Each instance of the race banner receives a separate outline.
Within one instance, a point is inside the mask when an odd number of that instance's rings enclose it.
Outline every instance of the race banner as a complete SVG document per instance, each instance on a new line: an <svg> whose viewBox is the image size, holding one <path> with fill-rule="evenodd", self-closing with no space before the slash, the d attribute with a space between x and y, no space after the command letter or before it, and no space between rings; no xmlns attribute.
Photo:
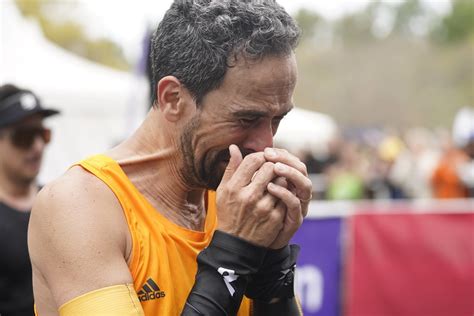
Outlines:
<svg viewBox="0 0 474 316"><path fill-rule="evenodd" d="M291 242L301 245L301 251L298 259L295 288L297 295L301 302L303 310L305 316L339 316L341 267L341 226L343 222L340 218L332 219L306 219L302 226Z"/></svg>
<svg viewBox="0 0 474 316"><path fill-rule="evenodd" d="M350 225L349 251L347 257L346 310L344 315L351 316L448 316L474 316L474 214L374 214L356 215L347 220Z"/></svg>

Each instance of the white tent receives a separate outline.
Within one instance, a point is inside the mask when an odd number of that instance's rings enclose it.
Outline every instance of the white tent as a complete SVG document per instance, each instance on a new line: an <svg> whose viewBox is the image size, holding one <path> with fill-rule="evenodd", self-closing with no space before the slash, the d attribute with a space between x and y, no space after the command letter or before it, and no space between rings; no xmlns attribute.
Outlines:
<svg viewBox="0 0 474 316"><path fill-rule="evenodd" d="M2 1L1 9L0 68L0 84L11 83L32 90L39 95L45 105L60 109L62 114L49 120L46 124L53 128L53 140L46 153L44 167L39 179L44 182L56 177L64 171L71 164L89 155L105 151L132 131L143 117L146 111L148 91L146 80L127 73L113 70L73 55L45 39L38 25L23 18L14 4L9 1Z"/></svg>
<svg viewBox="0 0 474 316"><path fill-rule="evenodd" d="M328 142L336 137L338 130L336 123L331 117L325 114L298 108L294 108L281 122L274 140L276 146L280 146L292 151L306 150L315 154L326 154Z"/></svg>

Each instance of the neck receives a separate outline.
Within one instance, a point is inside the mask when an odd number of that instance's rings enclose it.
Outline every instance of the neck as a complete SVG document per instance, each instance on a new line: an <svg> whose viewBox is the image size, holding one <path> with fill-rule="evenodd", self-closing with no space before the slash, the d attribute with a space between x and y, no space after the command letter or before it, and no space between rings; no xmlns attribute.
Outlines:
<svg viewBox="0 0 474 316"><path fill-rule="evenodd" d="M0 200L11 207L20 211L27 211L31 210L33 203L35 197L38 191L38 187L35 181L23 181L19 180L11 179L4 173L0 171Z"/></svg>
<svg viewBox="0 0 474 316"><path fill-rule="evenodd" d="M131 181L157 211L176 224L192 230L203 230L206 215L204 201L205 189L190 186L183 174L183 158L174 136L169 134L174 128L156 128L156 126L166 126L164 122L159 121L157 114L151 111L146 120L133 136L107 154L118 162Z"/></svg>

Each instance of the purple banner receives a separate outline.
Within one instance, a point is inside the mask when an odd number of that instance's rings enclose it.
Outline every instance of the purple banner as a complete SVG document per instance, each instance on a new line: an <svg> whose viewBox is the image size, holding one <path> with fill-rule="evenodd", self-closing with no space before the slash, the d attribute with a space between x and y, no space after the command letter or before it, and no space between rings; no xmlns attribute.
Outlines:
<svg viewBox="0 0 474 316"><path fill-rule="evenodd" d="M340 298L341 260L341 226L342 222L340 218L332 218L330 219L306 219L302 226L293 239L292 242L300 245L301 249L298 260L295 289L303 308L304 316L338 316L340 313Z"/></svg>

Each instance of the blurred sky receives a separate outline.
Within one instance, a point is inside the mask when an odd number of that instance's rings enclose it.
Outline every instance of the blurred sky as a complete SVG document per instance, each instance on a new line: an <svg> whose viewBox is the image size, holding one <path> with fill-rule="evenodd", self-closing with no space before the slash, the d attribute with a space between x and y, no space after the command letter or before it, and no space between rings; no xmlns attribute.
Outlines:
<svg viewBox="0 0 474 316"><path fill-rule="evenodd" d="M89 35L93 37L106 37L110 38L122 46L127 57L131 60L136 60L140 53L142 37L147 27L154 27L171 4L173 0L102 0L98 1L94 0L75 0L80 10L75 10L77 16L83 23ZM326 18L331 20L336 19L345 14L359 10L368 4L372 0L279 0L278 2L291 14L296 13L300 8L304 7L315 11ZM450 0L422 0L426 5L435 11L441 13L450 9ZM396 5L403 0L387 0L384 2Z"/></svg>

